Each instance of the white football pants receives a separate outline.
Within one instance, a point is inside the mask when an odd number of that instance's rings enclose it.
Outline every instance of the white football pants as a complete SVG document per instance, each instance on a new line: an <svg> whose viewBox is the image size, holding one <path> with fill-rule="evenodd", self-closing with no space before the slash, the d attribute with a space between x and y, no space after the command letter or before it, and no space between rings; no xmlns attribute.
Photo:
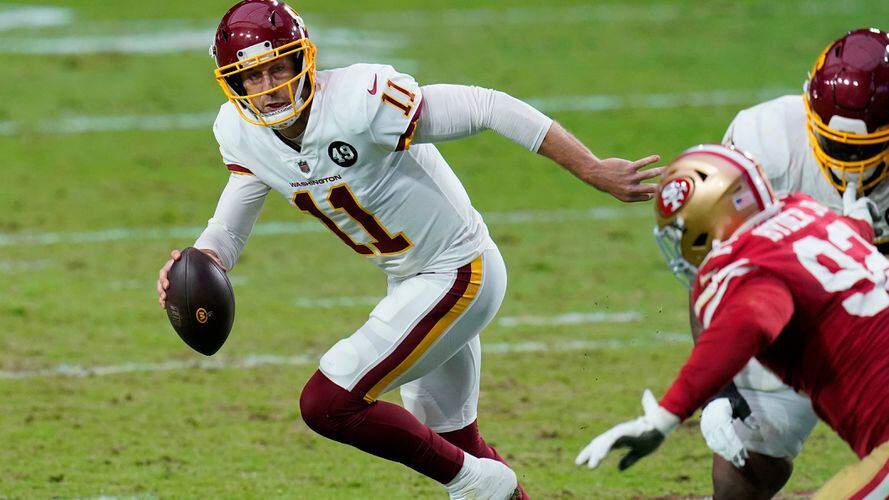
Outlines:
<svg viewBox="0 0 889 500"><path fill-rule="evenodd" d="M478 334L492 319L501 305L506 289L506 269L498 249L493 247L471 262L451 272L422 273L408 278L389 280L387 296L374 308L365 324L349 337L339 341L321 358L320 369L334 383L371 403L388 390L400 387L404 407L437 433L453 431L465 427L477 418L480 370L480 345Z"/></svg>

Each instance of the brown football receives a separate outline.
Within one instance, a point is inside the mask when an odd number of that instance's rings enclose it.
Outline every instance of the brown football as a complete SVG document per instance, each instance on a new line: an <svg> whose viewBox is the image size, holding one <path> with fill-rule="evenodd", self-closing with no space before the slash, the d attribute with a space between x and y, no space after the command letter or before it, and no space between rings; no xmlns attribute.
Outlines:
<svg viewBox="0 0 889 500"><path fill-rule="evenodd" d="M207 254L193 247L188 247L182 251L181 258L174 263L168 274L169 286L166 297L166 309L170 322L181 339L189 346L200 353L209 356L217 352L227 339L233 325L235 304L232 288L225 272Z"/></svg>

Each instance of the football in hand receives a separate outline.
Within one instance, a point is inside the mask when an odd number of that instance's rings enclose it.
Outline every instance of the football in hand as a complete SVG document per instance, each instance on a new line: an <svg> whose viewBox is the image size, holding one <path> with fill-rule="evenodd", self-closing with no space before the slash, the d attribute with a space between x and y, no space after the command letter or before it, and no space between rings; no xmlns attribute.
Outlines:
<svg viewBox="0 0 889 500"><path fill-rule="evenodd" d="M188 247L182 251L181 258L174 263L168 274L169 286L166 296L166 309L170 322L177 333L187 345L202 354L209 356L217 352L226 340L233 325L235 303L232 288L224 270L209 256L196 248Z"/></svg>

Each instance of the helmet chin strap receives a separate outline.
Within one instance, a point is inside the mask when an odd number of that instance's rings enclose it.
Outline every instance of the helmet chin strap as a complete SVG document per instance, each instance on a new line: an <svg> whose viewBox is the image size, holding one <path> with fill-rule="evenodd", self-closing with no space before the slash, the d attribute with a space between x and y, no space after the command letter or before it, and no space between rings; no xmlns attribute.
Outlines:
<svg viewBox="0 0 889 500"><path fill-rule="evenodd" d="M281 109L270 113L263 113L262 118L268 121L274 121L278 115L285 115L289 113L294 109L292 105L289 105ZM277 130L285 129L293 125L298 119L301 113L296 113L291 118L273 125L268 125L268 127ZM300 101L297 105L301 105Z"/></svg>

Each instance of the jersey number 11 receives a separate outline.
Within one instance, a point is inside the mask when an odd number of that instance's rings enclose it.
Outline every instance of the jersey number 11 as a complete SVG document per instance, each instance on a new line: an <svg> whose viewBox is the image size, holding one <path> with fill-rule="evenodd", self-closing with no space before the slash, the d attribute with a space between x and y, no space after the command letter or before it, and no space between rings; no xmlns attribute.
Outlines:
<svg viewBox="0 0 889 500"><path fill-rule="evenodd" d="M358 253L365 256L386 255L392 255L404 252L412 246L412 242L401 232L393 236L380 222L375 216L360 205L347 185L339 184L330 188L327 197L328 202L336 209L345 211L347 215L360 225L374 240L365 245L356 242L348 235L332 220L324 214L308 191L300 191L295 193L292 200L297 207L319 219L345 243Z"/></svg>

